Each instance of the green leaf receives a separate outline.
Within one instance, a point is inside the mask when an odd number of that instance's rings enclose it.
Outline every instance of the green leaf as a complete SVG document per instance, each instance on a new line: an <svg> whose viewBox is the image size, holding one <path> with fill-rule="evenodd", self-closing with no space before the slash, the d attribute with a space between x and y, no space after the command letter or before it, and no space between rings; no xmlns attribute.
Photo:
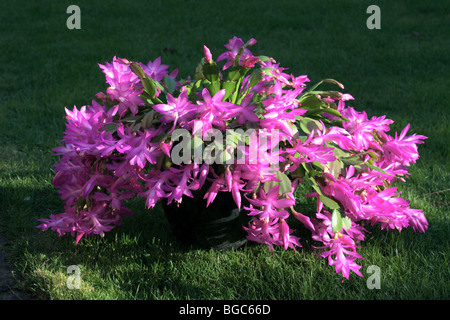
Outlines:
<svg viewBox="0 0 450 320"><path fill-rule="evenodd" d="M229 73L228 75L228 79L231 81L236 81L244 77L247 72L248 72L249 68L245 68L240 66L235 66L231 68Z"/></svg>
<svg viewBox="0 0 450 320"><path fill-rule="evenodd" d="M207 87L208 91L210 92L211 96L214 96L220 89L221 85L219 81L217 81L210 83Z"/></svg>
<svg viewBox="0 0 450 320"><path fill-rule="evenodd" d="M152 79L146 76L144 71L140 65L137 63L133 62L130 64L130 68L134 74L135 73L138 76L143 86L145 91L149 94L151 99L155 98L157 90L156 89L156 85Z"/></svg>
<svg viewBox="0 0 450 320"><path fill-rule="evenodd" d="M326 206L331 209L338 209L340 208L339 204L330 198L324 195L320 195L319 198L320 201Z"/></svg>
<svg viewBox="0 0 450 320"><path fill-rule="evenodd" d="M376 153L369 151L368 154L370 157L372 159L376 161L380 158L379 157Z"/></svg>
<svg viewBox="0 0 450 320"><path fill-rule="evenodd" d="M390 176L395 176L391 174L390 174L379 168L375 166L372 163L368 162L363 163L368 166L370 168L374 170Z"/></svg>
<svg viewBox="0 0 450 320"><path fill-rule="evenodd" d="M141 66L137 63L133 62L130 64L130 68L133 73L134 73L141 79L145 77L145 73Z"/></svg>
<svg viewBox="0 0 450 320"><path fill-rule="evenodd" d="M308 135L310 134L312 130L316 129L323 130L322 124L318 121L310 118L304 117L299 121L299 125L301 130Z"/></svg>
<svg viewBox="0 0 450 320"><path fill-rule="evenodd" d="M342 96L341 92L337 91L309 91L308 94L320 95L320 97L321 97L340 98Z"/></svg>
<svg viewBox="0 0 450 320"><path fill-rule="evenodd" d="M270 57L266 56L258 56L260 62L261 61L269 61L272 59Z"/></svg>
<svg viewBox="0 0 450 320"><path fill-rule="evenodd" d="M321 81L324 81L322 82L334 84L339 86L342 89L344 89L344 86L339 82L333 79L325 79Z"/></svg>
<svg viewBox="0 0 450 320"><path fill-rule="evenodd" d="M341 158L341 160L344 164L349 165L359 165L363 163L363 161L361 160L359 155L355 155L353 156L345 157Z"/></svg>
<svg viewBox="0 0 450 320"><path fill-rule="evenodd" d="M202 79L203 75L203 66L204 64L203 59L197 66L195 70L194 80L198 80Z"/></svg>
<svg viewBox="0 0 450 320"><path fill-rule="evenodd" d="M204 77L210 81L210 82L214 82L219 80L220 78L220 71L216 63L214 62L210 64L204 64L202 70Z"/></svg>
<svg viewBox="0 0 450 320"><path fill-rule="evenodd" d="M145 129L152 127L153 121L155 117L156 112L153 110L149 111L151 112L146 113L144 117L143 118L142 123L142 127Z"/></svg>
<svg viewBox="0 0 450 320"><path fill-rule="evenodd" d="M291 172L290 171L290 176L295 179L296 178L302 178L304 177L306 172L305 170L302 166L298 166L298 167L295 171Z"/></svg>
<svg viewBox="0 0 450 320"><path fill-rule="evenodd" d="M157 89L155 82L151 79L147 77L146 77L142 79L141 82L143 86L145 91L150 95L151 99L153 99L156 97Z"/></svg>
<svg viewBox="0 0 450 320"><path fill-rule="evenodd" d="M341 215L338 210L333 210L331 220L331 225L333 233L336 233L341 231L343 226L343 223Z"/></svg>
<svg viewBox="0 0 450 320"><path fill-rule="evenodd" d="M164 83L166 87L168 92L172 94L176 87L176 85L175 81L172 77L166 76L164 78Z"/></svg>
<svg viewBox="0 0 450 320"><path fill-rule="evenodd" d="M321 170L323 170L325 168L323 164L322 164L318 161L313 161L312 163L313 165Z"/></svg>
<svg viewBox="0 0 450 320"><path fill-rule="evenodd" d="M313 184L312 187L320 196L324 195L322 194L322 190L320 188L317 184ZM311 179L315 181L313 178L310 178L311 181Z"/></svg>
<svg viewBox="0 0 450 320"><path fill-rule="evenodd" d="M299 103L300 103L302 108L304 109L311 110L315 109L320 110L321 108L319 107L324 106L325 106L325 103L319 99L316 95L310 94L309 93L304 95L299 99Z"/></svg>
<svg viewBox="0 0 450 320"><path fill-rule="evenodd" d="M262 80L262 74L261 70L257 69L256 69L251 73L250 78L249 88L251 88L257 84Z"/></svg>
<svg viewBox="0 0 450 320"><path fill-rule="evenodd" d="M310 109L302 116L307 117L319 117L323 113L325 109L323 108L312 108L314 109ZM301 119L301 117L298 118ZM326 120L328 120L327 118Z"/></svg>
<svg viewBox="0 0 450 320"><path fill-rule="evenodd" d="M288 193L292 191L292 187L291 182L287 175L281 172L278 172L276 176L281 179L280 184L280 191L279 189L280 194L284 194Z"/></svg>
<svg viewBox="0 0 450 320"><path fill-rule="evenodd" d="M195 81L190 90L189 95L189 100L194 101L196 101L197 97L197 95L196 94L199 89L201 85L202 81L200 78L199 80Z"/></svg>
<svg viewBox="0 0 450 320"><path fill-rule="evenodd" d="M264 183L264 190L266 193L273 187L277 185L280 185L279 194L282 195L288 193L292 191L292 187L291 182L287 175L281 172L277 172L276 176L281 180L279 181L271 181Z"/></svg>
<svg viewBox="0 0 450 320"><path fill-rule="evenodd" d="M336 179L337 178L340 176L342 169L344 165L342 161L338 159L337 160L330 162L328 162L329 173L333 175Z"/></svg>
<svg viewBox="0 0 450 320"><path fill-rule="evenodd" d="M343 116L342 116L340 112L334 109L330 108L326 108L325 110L324 108L324 112L325 112L338 117L346 121L350 121L348 119Z"/></svg>
<svg viewBox="0 0 450 320"><path fill-rule="evenodd" d="M351 219L347 216L346 215L343 219L342 217L342 225L345 230L347 230L351 228L352 223Z"/></svg>
<svg viewBox="0 0 450 320"><path fill-rule="evenodd" d="M143 124L139 121L135 121L130 127L130 132L132 132L132 133L140 130L142 125Z"/></svg>
<svg viewBox="0 0 450 320"><path fill-rule="evenodd" d="M113 132L115 132L117 128L117 124L112 122L113 123L108 123L104 125L103 129L107 132L115 133Z"/></svg>
<svg viewBox="0 0 450 320"><path fill-rule="evenodd" d="M224 81L222 84L222 89L225 89L226 91L224 98L224 100L231 96L236 89L236 81Z"/></svg>

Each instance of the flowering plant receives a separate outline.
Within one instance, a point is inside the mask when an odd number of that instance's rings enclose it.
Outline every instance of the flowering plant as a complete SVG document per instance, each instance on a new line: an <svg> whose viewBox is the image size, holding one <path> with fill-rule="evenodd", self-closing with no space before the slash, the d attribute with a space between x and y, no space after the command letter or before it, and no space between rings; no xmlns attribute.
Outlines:
<svg viewBox="0 0 450 320"><path fill-rule="evenodd" d="M368 118L367 114L345 105L354 98L349 94L318 89L324 82L344 88L338 81L325 79L307 90L308 77L289 74L273 58L253 55L249 48L257 42L253 39L245 42L235 36L225 46L227 50L214 60L210 50L204 45L204 54L193 79L177 80L177 69L169 73L168 65L161 64L160 57L147 64L114 57L113 62L100 65L109 86L105 93L99 92L91 105L67 111L67 122L62 145L54 150L61 160L55 167L56 172L53 182L65 204L65 211L40 220L42 230L51 229L62 235L69 233L79 241L83 236L102 235L120 223L122 217L133 214L124 205L126 199L140 196L146 199L146 208L152 208L164 198L167 204L178 203L208 183L204 198L208 207L219 192L231 192L236 205L252 218L250 223L243 227L247 232L247 239L268 245L272 249L274 244L289 248L301 247L300 240L288 224L288 218L298 220L311 231L313 240L322 243L320 256L328 258L328 263L348 279L351 270L362 277L355 259L363 259L356 251L356 245L365 238L365 224L379 224L382 229L399 229L411 226L414 231L425 232L428 224L422 211L410 208L408 201L399 197L400 192L391 184L408 176L407 168L419 158L417 144L423 143L425 136L415 134L407 136L409 125L398 135L387 134L393 121L384 116ZM314 214L299 213L294 207L300 184L312 187L304 196L316 198L317 209Z"/></svg>

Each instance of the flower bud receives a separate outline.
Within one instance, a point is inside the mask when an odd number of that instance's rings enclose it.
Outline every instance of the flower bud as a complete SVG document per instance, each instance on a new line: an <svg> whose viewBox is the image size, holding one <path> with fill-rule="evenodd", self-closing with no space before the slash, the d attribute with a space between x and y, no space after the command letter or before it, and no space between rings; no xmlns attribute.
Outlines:
<svg viewBox="0 0 450 320"><path fill-rule="evenodd" d="M203 49L204 51L205 59L205 63L209 64L212 63L212 55L209 49L210 48L208 48L204 45Z"/></svg>
<svg viewBox="0 0 450 320"><path fill-rule="evenodd" d="M247 41L246 46L252 46L256 44L257 42L257 40L253 38L251 38L251 39Z"/></svg>
<svg viewBox="0 0 450 320"><path fill-rule="evenodd" d="M228 191L231 192L232 186L232 174L230 170L229 166L226 167L225 176L226 182L228 187Z"/></svg>
<svg viewBox="0 0 450 320"><path fill-rule="evenodd" d="M289 247L290 234L288 225L284 219L280 219L279 224L279 230L280 238L282 239L285 250Z"/></svg>

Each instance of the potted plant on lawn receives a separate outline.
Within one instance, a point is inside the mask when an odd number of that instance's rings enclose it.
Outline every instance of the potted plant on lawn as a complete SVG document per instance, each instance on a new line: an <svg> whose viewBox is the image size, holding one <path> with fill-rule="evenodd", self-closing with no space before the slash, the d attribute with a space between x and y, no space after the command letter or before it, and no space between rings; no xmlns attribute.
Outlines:
<svg viewBox="0 0 450 320"><path fill-rule="evenodd" d="M366 224L379 224L382 229L398 229L412 227L415 231L424 232L428 225L422 210L410 208L408 201L401 198L393 181L405 181L408 167L419 158L417 146L427 137L415 134L407 136L409 125L398 135L387 134L393 121L384 116L368 118L367 114L347 105L353 96L336 90L321 90L326 82L343 90L343 85L332 79L326 79L307 89L308 76L290 74L271 57L253 55L249 48L257 42L253 38L246 42L234 36L225 46L227 50L214 59L207 46L192 79L177 80L177 70L169 71L159 58L147 64L114 57L113 61L100 66L106 76L107 90L97 94L91 105L66 110L67 122L63 145L54 149L61 158L53 182L65 203L65 211L40 220L40 230L52 229L62 235L69 233L79 242L83 236L103 235L121 222L122 217L133 214L125 206L126 200L139 196L145 198L148 210L161 201L171 225L181 241L222 249L242 245L244 239L266 244L272 249L274 245L290 248L301 247L300 239L288 223L295 218L311 231L312 239L322 244L320 254L347 279L351 271L361 276L356 259L362 259L355 246L365 238ZM299 212L295 204L298 196L315 197L317 206L314 213ZM311 187L306 194L298 195L299 185Z"/></svg>

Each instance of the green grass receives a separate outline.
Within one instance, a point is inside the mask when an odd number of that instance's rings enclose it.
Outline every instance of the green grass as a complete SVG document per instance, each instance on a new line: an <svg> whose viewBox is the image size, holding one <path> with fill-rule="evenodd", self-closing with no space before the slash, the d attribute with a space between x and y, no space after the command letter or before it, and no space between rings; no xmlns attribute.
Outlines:
<svg viewBox="0 0 450 320"><path fill-rule="evenodd" d="M9 241L6 247L20 288L43 299L449 299L449 156L448 152L450 84L449 78L450 34L448 1L322 1L189 1L76 1L81 9L82 30L68 30L66 9L72 1L2 1L0 5L0 208L0 228ZM429 230L424 234L416 234L410 230L384 232L374 226L360 249L363 279L351 274L350 281L343 281L323 258L316 257L307 233L299 229L304 247L296 252L278 248L271 254L265 246L250 244L238 251L222 252L182 248L174 241L160 207L146 212L142 201L138 199L129 204L136 215L106 235L105 242L98 238L84 239L76 247L71 237L59 237L51 231L38 233L36 219L63 211L63 204L51 183L53 176L52 165L58 162L50 150L58 145L64 130L64 108L90 104L95 93L106 90L104 77L97 65L118 56L145 62L161 55L163 63L179 68L181 76L192 75L196 64L202 56L202 45L206 44L217 58L227 40L235 35L248 40L251 36L258 40L254 53L272 56L295 75L307 74L313 83L325 78L338 79L356 99L351 105L372 115L385 115L395 121L391 130L398 131L411 122L411 131L430 137L419 149L421 157L410 169L411 177L401 186L404 197L411 199L411 207L423 209L429 221ZM381 9L381 30L368 30L366 8L371 4L378 4ZM66 285L69 265L78 265L81 269L81 290L69 290ZM369 290L366 285L369 265L379 265L381 273L381 289ZM306 211L312 205L307 201L299 198L299 206Z"/></svg>

